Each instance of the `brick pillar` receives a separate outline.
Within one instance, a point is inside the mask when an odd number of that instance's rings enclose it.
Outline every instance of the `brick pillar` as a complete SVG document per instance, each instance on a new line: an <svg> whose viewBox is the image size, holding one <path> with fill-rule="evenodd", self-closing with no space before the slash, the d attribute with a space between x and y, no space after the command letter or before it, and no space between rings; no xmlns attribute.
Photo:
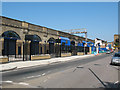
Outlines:
<svg viewBox="0 0 120 90"><path fill-rule="evenodd" d="M0 40L0 56L2 56L2 51L4 48L4 39L2 37Z"/></svg>
<svg viewBox="0 0 120 90"><path fill-rule="evenodd" d="M89 47L89 52L91 55L91 47Z"/></svg>
<svg viewBox="0 0 120 90"><path fill-rule="evenodd" d="M18 48L20 45L21 49L21 56L23 53L23 41L21 40L17 40L16 43L16 55L18 55Z"/></svg>

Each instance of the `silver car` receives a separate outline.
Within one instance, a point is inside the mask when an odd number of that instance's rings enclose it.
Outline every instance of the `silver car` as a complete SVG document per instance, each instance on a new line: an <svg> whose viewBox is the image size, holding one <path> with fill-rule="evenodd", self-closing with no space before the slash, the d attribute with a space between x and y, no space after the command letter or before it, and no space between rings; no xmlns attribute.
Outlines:
<svg viewBox="0 0 120 90"><path fill-rule="evenodd" d="M110 64L113 65L113 64L118 65L120 65L120 52L116 52L113 56Z"/></svg>

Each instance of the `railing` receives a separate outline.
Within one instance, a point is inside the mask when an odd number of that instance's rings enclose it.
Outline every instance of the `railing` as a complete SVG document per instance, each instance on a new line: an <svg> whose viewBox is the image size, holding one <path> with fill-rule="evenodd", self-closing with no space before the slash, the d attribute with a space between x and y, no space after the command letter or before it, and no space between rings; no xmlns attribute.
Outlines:
<svg viewBox="0 0 120 90"><path fill-rule="evenodd" d="M7 56L9 61L22 61L31 60L31 57L35 55L40 56L40 55L44 55L48 54L52 56L53 57L61 57L61 53L71 53L71 55L77 55L77 52L81 52L85 52L86 55L89 51L89 47L85 47L85 51L84 51L84 47L79 46L75 46L71 45L70 46L66 45L61 45L57 43L51 43L53 44L48 43L44 44L37 42L33 42L29 41L21 42L14 41L14 42L10 40L10 42L8 39L6 42L5 40L3 45L4 49L3 47L2 52L3 56ZM14 46L11 46L12 45ZM6 48L8 49L5 49Z"/></svg>

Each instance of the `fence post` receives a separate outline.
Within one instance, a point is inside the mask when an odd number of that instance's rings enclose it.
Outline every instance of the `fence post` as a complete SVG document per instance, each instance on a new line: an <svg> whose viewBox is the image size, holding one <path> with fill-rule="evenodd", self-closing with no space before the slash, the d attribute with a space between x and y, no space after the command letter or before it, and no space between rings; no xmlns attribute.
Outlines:
<svg viewBox="0 0 120 90"><path fill-rule="evenodd" d="M7 50L8 62L9 60L9 39L7 39L7 43L8 47L7 45Z"/></svg>
<svg viewBox="0 0 120 90"><path fill-rule="evenodd" d="M15 41L15 59L16 57L16 39Z"/></svg>
<svg viewBox="0 0 120 90"><path fill-rule="evenodd" d="M60 53L60 58L61 56L61 45L59 45Z"/></svg>
<svg viewBox="0 0 120 90"><path fill-rule="evenodd" d="M23 62L24 60L24 41L23 43Z"/></svg>
<svg viewBox="0 0 120 90"><path fill-rule="evenodd" d="M30 53L29 58L31 62L31 42L29 43L30 49L29 47Z"/></svg>

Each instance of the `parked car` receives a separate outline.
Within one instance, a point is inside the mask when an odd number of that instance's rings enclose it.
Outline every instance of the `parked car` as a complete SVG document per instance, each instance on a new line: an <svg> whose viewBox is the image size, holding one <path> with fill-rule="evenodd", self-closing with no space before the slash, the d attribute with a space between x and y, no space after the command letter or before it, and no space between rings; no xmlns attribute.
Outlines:
<svg viewBox="0 0 120 90"><path fill-rule="evenodd" d="M109 64L114 65L112 64L116 65L120 65L120 52L116 52L113 56L111 60L111 63Z"/></svg>

